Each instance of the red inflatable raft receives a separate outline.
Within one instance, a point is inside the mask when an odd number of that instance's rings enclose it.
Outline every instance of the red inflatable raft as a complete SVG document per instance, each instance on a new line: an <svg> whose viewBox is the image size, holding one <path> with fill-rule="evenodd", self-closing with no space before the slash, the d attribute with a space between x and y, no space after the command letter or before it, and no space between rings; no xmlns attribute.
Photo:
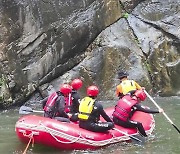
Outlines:
<svg viewBox="0 0 180 154"><path fill-rule="evenodd" d="M116 125L114 129L106 133L97 133L89 131L79 128L78 124L72 123L59 122L59 121L52 119L34 115L27 115L22 117L16 122L15 128L16 132L16 133L19 139L23 142L28 143L30 139L35 143L57 148L62 149L96 149L107 145L112 144L123 141L127 141L131 138L127 135L137 135L138 133L136 129L129 129L121 127ZM142 122L147 134L151 134L155 126L155 122L153 116L150 114L145 113L141 112L135 112L135 113L132 118L133 119L137 121ZM108 108L107 110L106 108L106 113L111 116L114 109L112 108Z"/></svg>

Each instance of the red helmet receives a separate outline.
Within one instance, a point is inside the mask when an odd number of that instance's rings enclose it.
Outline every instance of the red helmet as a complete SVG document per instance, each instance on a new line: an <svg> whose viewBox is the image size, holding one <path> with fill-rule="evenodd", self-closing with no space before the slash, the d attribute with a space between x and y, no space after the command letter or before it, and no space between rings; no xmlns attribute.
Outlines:
<svg viewBox="0 0 180 154"><path fill-rule="evenodd" d="M133 94L142 101L144 101L146 98L147 97L143 90L135 90L137 91Z"/></svg>
<svg viewBox="0 0 180 154"><path fill-rule="evenodd" d="M71 83L72 88L76 90L80 89L81 88L83 83L82 82L80 79L74 79Z"/></svg>
<svg viewBox="0 0 180 154"><path fill-rule="evenodd" d="M60 88L60 92L64 94L65 95L69 94L70 92L71 94L72 88L69 84L62 84Z"/></svg>
<svg viewBox="0 0 180 154"><path fill-rule="evenodd" d="M87 95L90 96L96 97L98 95L99 91L97 87L95 86L91 86L87 88Z"/></svg>

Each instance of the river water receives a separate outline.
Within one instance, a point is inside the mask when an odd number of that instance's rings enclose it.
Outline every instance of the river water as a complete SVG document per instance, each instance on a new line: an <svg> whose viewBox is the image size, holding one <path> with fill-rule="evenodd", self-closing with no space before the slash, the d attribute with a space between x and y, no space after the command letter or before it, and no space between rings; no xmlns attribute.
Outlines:
<svg viewBox="0 0 180 154"><path fill-rule="evenodd" d="M146 142L144 146L137 145L130 143L120 143L108 146L104 148L95 151L85 150L81 151L75 150L71 151L59 150L46 147L37 145L29 146L27 154L60 154L58 153L65 154L100 154L98 153L105 154L110 154L108 153L115 154L180 154L180 135L174 128L165 118L162 114L156 114L155 117L156 125L155 129L153 133ZM0 154L22 154L26 147L26 144L21 143L16 136L15 131L15 124L20 116L18 112L19 108L12 109L6 110L0 112ZM154 98L157 103L163 108L165 112L180 130L180 97L175 97L161 98L157 97L159 98ZM147 100L144 104L152 108L156 109L153 103ZM110 101L102 103L106 107L113 105L114 103Z"/></svg>

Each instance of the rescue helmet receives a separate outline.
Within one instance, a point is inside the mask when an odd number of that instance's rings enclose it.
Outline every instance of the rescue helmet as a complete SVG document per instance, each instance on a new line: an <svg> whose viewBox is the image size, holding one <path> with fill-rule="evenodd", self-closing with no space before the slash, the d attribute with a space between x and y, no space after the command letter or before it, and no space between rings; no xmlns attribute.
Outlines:
<svg viewBox="0 0 180 154"><path fill-rule="evenodd" d="M82 82L80 79L74 79L71 83L72 88L75 90L77 90L81 88L83 83Z"/></svg>
<svg viewBox="0 0 180 154"><path fill-rule="evenodd" d="M128 76L128 73L124 72L118 72L118 77L120 80L123 79L123 78Z"/></svg>
<svg viewBox="0 0 180 154"><path fill-rule="evenodd" d="M141 88L140 90L136 90L136 92L134 94L139 100L144 101L146 98L147 97L145 93Z"/></svg>
<svg viewBox="0 0 180 154"><path fill-rule="evenodd" d="M89 96L96 97L98 95L99 91L97 87L98 86L91 85L93 86L89 86L87 89L87 95Z"/></svg>
<svg viewBox="0 0 180 154"><path fill-rule="evenodd" d="M70 92L71 94L72 88L69 84L62 84L60 87L60 92L65 95L68 95Z"/></svg>

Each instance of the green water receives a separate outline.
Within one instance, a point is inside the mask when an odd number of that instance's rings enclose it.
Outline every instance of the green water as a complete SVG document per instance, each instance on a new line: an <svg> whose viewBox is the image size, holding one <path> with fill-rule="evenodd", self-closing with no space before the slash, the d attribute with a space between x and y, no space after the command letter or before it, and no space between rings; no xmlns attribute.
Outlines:
<svg viewBox="0 0 180 154"><path fill-rule="evenodd" d="M153 134L145 144L144 146L140 146L132 144L122 143L115 144L95 151L84 150L84 151L73 150L73 151L58 150L42 146L35 145L34 147L30 146L28 149L27 154L60 154L58 153L65 154L87 154L91 153L96 154L110 154L108 153L115 154L180 154L180 135L174 128L165 118L162 114L155 115L156 127ZM18 113L19 108L11 109L0 112L0 154L22 154L26 147L26 144L21 143L16 136L15 131L15 124L20 116ZM155 100L165 111L165 112L180 130L180 97L169 97L167 98L155 98ZM144 104L148 105L149 107L156 108L151 101L146 101ZM111 102L105 102L103 106L110 106L115 103Z"/></svg>

